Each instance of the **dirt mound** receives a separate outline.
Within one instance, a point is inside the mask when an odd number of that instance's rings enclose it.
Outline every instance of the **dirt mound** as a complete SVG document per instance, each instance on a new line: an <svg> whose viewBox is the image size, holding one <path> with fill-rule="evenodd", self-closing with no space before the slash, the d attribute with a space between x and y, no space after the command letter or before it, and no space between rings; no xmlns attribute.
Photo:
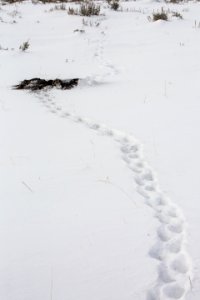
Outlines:
<svg viewBox="0 0 200 300"><path fill-rule="evenodd" d="M32 78L34 79L24 80L17 85L14 86L14 89L21 90L33 90L31 91L41 90L45 88L56 88L65 90L66 89L71 89L76 86L78 85L79 79L77 78L66 80L56 79L52 80L48 80L37 78Z"/></svg>

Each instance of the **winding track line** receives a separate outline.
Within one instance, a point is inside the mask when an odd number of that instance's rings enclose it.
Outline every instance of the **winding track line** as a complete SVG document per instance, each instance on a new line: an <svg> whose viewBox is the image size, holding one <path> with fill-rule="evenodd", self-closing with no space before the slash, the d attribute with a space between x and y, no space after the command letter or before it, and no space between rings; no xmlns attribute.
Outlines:
<svg viewBox="0 0 200 300"><path fill-rule="evenodd" d="M159 226L157 230L157 237L155 245L149 251L149 256L159 261L157 281L155 285L147 294L147 300L164 300L177 299L184 300L191 287L192 271L189 255L186 248L186 223L183 215L179 207L173 203L170 199L166 197L159 187L158 181L153 171L143 157L142 146L133 136L117 130L110 128L103 124L98 123L86 118L71 113L67 111L63 111L62 107L58 107L55 102L46 95L46 98L41 94L37 97L50 112L59 116L80 124L102 135L110 137L118 146L120 150L121 156L127 166L133 174L137 188L137 192L143 197L145 203L152 208L159 222Z"/></svg>
<svg viewBox="0 0 200 300"><path fill-rule="evenodd" d="M97 123L89 119L73 114L67 111L65 113L61 107L57 106L55 102L46 93L46 99L41 94L39 97L40 101L53 113L59 116L80 124L105 136L112 138L117 144L120 150L122 159L133 174L137 188L137 192L143 197L145 203L152 208L159 223L157 231L157 238L154 246L149 251L149 256L159 261L157 281L152 289L147 292L147 300L172 300L174 299L185 300L187 293L191 288L192 273L192 269L189 255L186 248L186 221L179 207L173 203L170 199L166 197L159 187L158 181L153 171L143 157L142 145L132 136L123 132L110 128L103 124ZM95 41L90 39L90 43L96 42L96 46L94 60L107 71L101 76L104 77L116 74L117 70L114 66L106 61L104 56L105 38L107 27L104 27L104 35L100 30L99 38L95 37Z"/></svg>

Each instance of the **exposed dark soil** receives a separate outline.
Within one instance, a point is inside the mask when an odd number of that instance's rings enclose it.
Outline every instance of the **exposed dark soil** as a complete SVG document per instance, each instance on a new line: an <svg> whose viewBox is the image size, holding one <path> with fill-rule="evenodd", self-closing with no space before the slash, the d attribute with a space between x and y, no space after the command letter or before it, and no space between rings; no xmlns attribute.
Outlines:
<svg viewBox="0 0 200 300"><path fill-rule="evenodd" d="M32 78L34 79L24 80L17 85L16 85L12 88L19 90L29 90L34 91L41 90L45 88L56 88L65 90L67 89L71 89L74 87L78 85L79 79L77 78L66 80L56 79L52 80L48 80L37 78Z"/></svg>

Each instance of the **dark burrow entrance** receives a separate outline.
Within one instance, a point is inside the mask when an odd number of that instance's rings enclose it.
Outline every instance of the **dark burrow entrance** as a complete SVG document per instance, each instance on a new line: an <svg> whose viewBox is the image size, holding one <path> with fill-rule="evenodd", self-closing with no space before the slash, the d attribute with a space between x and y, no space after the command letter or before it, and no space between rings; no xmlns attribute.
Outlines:
<svg viewBox="0 0 200 300"><path fill-rule="evenodd" d="M24 80L19 83L19 84L14 86L13 88L19 90L29 90L34 91L41 90L47 88L56 88L64 90L71 89L76 86L78 85L79 79L77 78L69 79L67 80L57 79L47 80L39 78L31 78L33 79Z"/></svg>

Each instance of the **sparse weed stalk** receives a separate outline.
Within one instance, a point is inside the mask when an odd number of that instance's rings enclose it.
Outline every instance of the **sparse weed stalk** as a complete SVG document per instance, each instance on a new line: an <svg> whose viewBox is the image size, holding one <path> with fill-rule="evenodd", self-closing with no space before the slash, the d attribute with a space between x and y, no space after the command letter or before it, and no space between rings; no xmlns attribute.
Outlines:
<svg viewBox="0 0 200 300"><path fill-rule="evenodd" d="M26 41L20 45L19 49L23 52L25 52L30 46L30 45L29 41Z"/></svg>
<svg viewBox="0 0 200 300"><path fill-rule="evenodd" d="M59 5L60 4L53 6L55 7L50 8L49 12L50 10L50 12L55 11L65 11L66 9L66 7L64 3L62 3Z"/></svg>
<svg viewBox="0 0 200 300"><path fill-rule="evenodd" d="M165 9L164 11L164 8L161 8L161 11L155 12L153 12L151 19L153 22L158 21L156 20L161 20L168 21L168 13Z"/></svg>
<svg viewBox="0 0 200 300"><path fill-rule="evenodd" d="M162 20L167 21L169 20L169 17L174 17L182 20L183 18L182 14L176 11L170 10L171 9L164 10L164 8L161 8L161 11L153 12L152 16L149 16L148 19L151 23L152 21L154 22L158 20Z"/></svg>
<svg viewBox="0 0 200 300"><path fill-rule="evenodd" d="M68 10L68 14L71 15L77 15L78 14L78 10L71 7L69 7Z"/></svg>
<svg viewBox="0 0 200 300"><path fill-rule="evenodd" d="M80 15L83 16L98 16L100 13L100 7L99 5L95 5L93 2L89 3L90 2L81 4L80 9Z"/></svg>
<svg viewBox="0 0 200 300"><path fill-rule="evenodd" d="M200 28L200 20L199 22L195 20L194 28Z"/></svg>
<svg viewBox="0 0 200 300"><path fill-rule="evenodd" d="M70 0L31 0L34 1L37 3L38 2L42 2L43 4L50 3L63 3L74 2ZM81 0L77 1L75 2L81 2L79 1Z"/></svg>
<svg viewBox="0 0 200 300"><path fill-rule="evenodd" d="M129 13L136 13L147 14L148 11L146 9L138 8L123 8L121 6L119 10L122 12Z"/></svg>
<svg viewBox="0 0 200 300"><path fill-rule="evenodd" d="M91 2L84 2L86 3L82 3L78 9L76 9L69 7L68 10L68 14L71 15L76 15L88 17L93 16L98 16L100 13L100 5L96 5L95 3Z"/></svg>
<svg viewBox="0 0 200 300"><path fill-rule="evenodd" d="M172 13L172 17L177 17L175 18L183 19L183 17L179 12L173 11Z"/></svg>
<svg viewBox="0 0 200 300"><path fill-rule="evenodd" d="M9 4L18 3L16 2L20 3L26 0L2 0L2 3L5 4Z"/></svg>
<svg viewBox="0 0 200 300"><path fill-rule="evenodd" d="M108 3L111 9L117 11L118 10L120 5L119 4L119 0L107 0Z"/></svg>
<svg viewBox="0 0 200 300"><path fill-rule="evenodd" d="M83 26L92 27L99 27L100 23L99 21L94 21L86 19L83 18L82 21Z"/></svg>
<svg viewBox="0 0 200 300"><path fill-rule="evenodd" d="M165 0L166 3L178 4L184 2L184 0Z"/></svg>

